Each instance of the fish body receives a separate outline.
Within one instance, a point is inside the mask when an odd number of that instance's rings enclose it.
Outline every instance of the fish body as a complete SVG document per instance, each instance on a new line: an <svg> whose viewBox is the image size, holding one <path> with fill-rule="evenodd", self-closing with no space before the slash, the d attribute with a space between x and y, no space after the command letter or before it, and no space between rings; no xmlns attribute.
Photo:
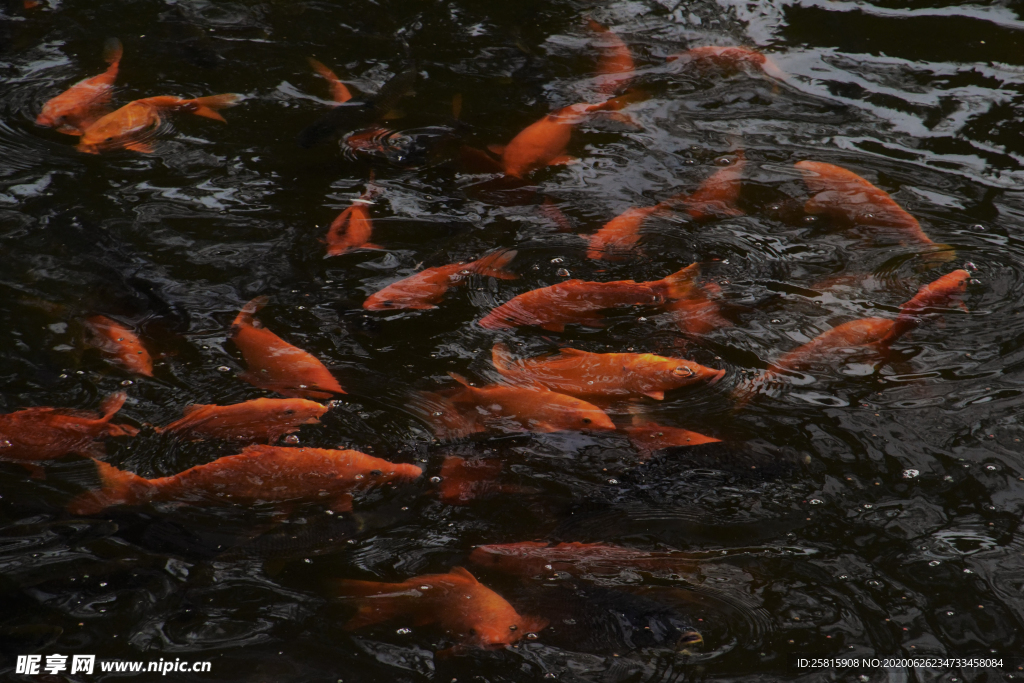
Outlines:
<svg viewBox="0 0 1024 683"><path fill-rule="evenodd" d="M718 294L717 285L695 283L691 286L680 291L674 300L664 305L664 310L670 314L680 331L692 336L704 336L715 330L732 325L731 321L723 317L718 304L712 294ZM700 271L699 264L690 266L693 270L692 276L695 281Z"/></svg>
<svg viewBox="0 0 1024 683"><path fill-rule="evenodd" d="M333 100L338 103L345 103L352 99L352 95L348 88L339 79L333 71L317 60L313 58L307 58L313 70L328 82Z"/></svg>
<svg viewBox="0 0 1024 683"><path fill-rule="evenodd" d="M468 460L455 456L449 456L444 459L439 475L441 480L438 486L438 496L441 502L450 505L465 505L478 497L504 492L513 493L520 492L519 488L502 485L496 481L503 468L503 463L496 459L478 459Z"/></svg>
<svg viewBox="0 0 1024 683"><path fill-rule="evenodd" d="M234 321L232 327L232 340L242 353L249 370L239 376L255 386L291 397L326 399L337 393L346 393L327 368L311 354L288 343L269 330L263 327L255 320L254 315L267 301L266 297L257 297L243 308Z"/></svg>
<svg viewBox="0 0 1024 683"><path fill-rule="evenodd" d="M67 90L46 102L36 120L37 124L53 128L62 133L81 136L86 128L107 113L107 105L111 99L122 55L122 45L115 39L108 44L104 56L109 65L108 69L103 73L76 83Z"/></svg>
<svg viewBox="0 0 1024 683"><path fill-rule="evenodd" d="M805 203L805 211L810 214L824 214L848 226L866 225L895 229L909 243L935 247L942 250L932 254L933 260L946 261L955 258L955 251L946 245L935 244L923 231L918 221L895 202L887 193L855 173L844 168L823 162L803 161L794 164L803 174L805 183L814 195Z"/></svg>
<svg viewBox="0 0 1024 683"><path fill-rule="evenodd" d="M24 462L32 462L56 459L70 453L89 454L100 453L102 449L95 443L97 439L113 436L130 436L137 433L136 428L126 425L117 425L110 422L123 405L127 397L122 391L111 395L102 404L102 415L49 407L38 407L25 409L0 416L0 459Z"/></svg>
<svg viewBox="0 0 1024 683"><path fill-rule="evenodd" d="M177 501L209 505L253 504L267 502L325 502L334 510L341 512L351 510L353 492L389 482L416 479L422 474L421 468L410 464L397 464L356 451L250 445L239 454L224 457L168 477L147 479L96 460L102 488L79 495L67 507L74 514L94 514L114 505L139 505L151 502Z"/></svg>
<svg viewBox="0 0 1024 683"><path fill-rule="evenodd" d="M520 543L484 545L476 546L468 560L479 567L525 578L551 575L558 572L565 572L577 578L585 574L608 575L618 575L624 570L636 570L694 574L698 563L681 552L650 552L606 544L573 542L552 544L544 542L518 542Z"/></svg>
<svg viewBox="0 0 1024 683"><path fill-rule="evenodd" d="M646 207L631 207L606 223L599 231L588 237L589 246L586 257L594 259L619 260L633 248L639 239L639 231L645 221L652 215L661 209L661 205Z"/></svg>
<svg viewBox="0 0 1024 683"><path fill-rule="evenodd" d="M90 343L127 370L136 374L153 377L153 360L137 335L130 329L111 319L101 315L88 317L83 323L90 334Z"/></svg>
<svg viewBox="0 0 1024 683"><path fill-rule="evenodd" d="M254 442L259 441L272 442L284 435L297 431L302 424L319 424L319 418L327 411L327 407L319 403L299 398L282 399L261 398L228 406L208 405L193 405L186 408L182 418L157 430L158 433L169 433L193 440L208 438Z"/></svg>
<svg viewBox="0 0 1024 683"><path fill-rule="evenodd" d="M234 94L223 94L192 99L183 99L171 96L159 96L136 100L98 119L84 131L77 147L80 151L93 154L123 148L146 153L151 152L152 148L147 142L161 122L164 115L171 112L191 113L223 122L223 117L216 111L237 104L239 96Z"/></svg>
<svg viewBox="0 0 1024 683"><path fill-rule="evenodd" d="M526 292L497 307L478 323L486 329L501 329L530 325L557 332L563 331L566 324L575 323L592 327L601 327L603 322L600 312L607 309L640 305L650 306L663 304L676 298L692 288L696 263L661 280L640 283L630 280L603 283L582 281L575 279Z"/></svg>
<svg viewBox="0 0 1024 683"><path fill-rule="evenodd" d="M515 425L528 431L547 432L572 430L615 429L614 425L606 413L596 406L578 398L552 391L540 386L525 387L500 385L489 385L482 387L474 387L457 375L451 374L463 388L449 399L456 407L465 406L475 410L484 423L499 426Z"/></svg>
<svg viewBox="0 0 1024 683"><path fill-rule="evenodd" d="M721 440L688 430L680 428L661 425L635 416L632 425L624 428L634 446L645 460L656 451L671 447L684 446L692 446L720 442Z"/></svg>
<svg viewBox="0 0 1024 683"><path fill-rule="evenodd" d="M716 70L728 75L747 70L759 71L778 80L788 80L787 75L766 55L751 49L737 46L704 46L690 49L682 53L671 55L666 59L671 62L676 61L683 65L690 64L701 70Z"/></svg>
<svg viewBox="0 0 1024 683"><path fill-rule="evenodd" d="M383 248L370 242L373 225L366 199L361 198L337 216L330 226L326 239L327 245L327 257L336 256L360 249L379 249Z"/></svg>
<svg viewBox="0 0 1024 683"><path fill-rule="evenodd" d="M635 65L631 52L628 47L617 34L593 20L588 20L588 27L597 34L596 43L600 51L597 67L597 76L598 90L601 94L608 96L612 95L628 81L635 69Z"/></svg>
<svg viewBox="0 0 1024 683"><path fill-rule="evenodd" d="M714 383L724 375L724 370L717 370L689 361L650 354L626 353L592 353L569 348L561 349L557 356L512 361L508 348L497 343L492 350L492 359L495 367L506 379L518 383L536 383L555 391L578 397L632 397L645 396L662 401L665 392L698 382Z"/></svg>
<svg viewBox="0 0 1024 683"><path fill-rule="evenodd" d="M893 341L915 327L928 308L937 308L948 307L952 301L960 296L965 292L971 276L967 270L958 269L941 277L919 289L915 296L903 305L891 331L890 335ZM965 311L966 307L961 301L960 306Z"/></svg>
<svg viewBox="0 0 1024 683"><path fill-rule="evenodd" d="M431 574L414 577L399 583L391 583L353 580L340 580L335 583L340 595L354 602L358 613L343 626L346 631L353 631L377 624L393 622L413 627L435 625L444 631L445 635L457 642L456 648L474 647L488 649L501 649L516 642L528 634L546 628L546 620L522 616L501 596L477 581L471 573L462 567L456 567L446 574Z"/></svg>
<svg viewBox="0 0 1024 683"><path fill-rule="evenodd" d="M416 274L391 284L367 298L363 305L366 310L416 309L435 309L449 288L462 284L470 274L475 274L503 279L518 279L517 275L503 269L515 256L517 251L498 251L468 264L453 264L426 269Z"/></svg>

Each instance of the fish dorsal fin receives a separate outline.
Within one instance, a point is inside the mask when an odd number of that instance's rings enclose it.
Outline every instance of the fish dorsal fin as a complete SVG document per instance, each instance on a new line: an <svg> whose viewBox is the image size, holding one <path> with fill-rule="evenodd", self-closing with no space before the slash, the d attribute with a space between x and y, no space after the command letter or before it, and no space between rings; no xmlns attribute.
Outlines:
<svg viewBox="0 0 1024 683"><path fill-rule="evenodd" d="M592 355L588 352L572 348L563 348L558 351L563 357L572 358L579 358L585 356Z"/></svg>
<svg viewBox="0 0 1024 683"><path fill-rule="evenodd" d="M477 579L466 569L463 567L455 567L450 570L449 574L456 577L470 581L474 584L478 583Z"/></svg>
<svg viewBox="0 0 1024 683"><path fill-rule="evenodd" d="M183 416L187 417L197 413L213 406L202 404L194 404L187 406L183 409Z"/></svg>
<svg viewBox="0 0 1024 683"><path fill-rule="evenodd" d="M490 152L498 156L502 156L505 150L506 145L494 144L490 144L485 148Z"/></svg>
<svg viewBox="0 0 1024 683"><path fill-rule="evenodd" d="M457 382L467 389L471 391L475 391L478 389L470 385L469 381L464 377L458 374L453 372L448 372L449 376Z"/></svg>
<svg viewBox="0 0 1024 683"><path fill-rule="evenodd" d="M255 314L268 303L269 297L262 295L256 297L247 303L236 317L232 326L248 325L252 325Z"/></svg>

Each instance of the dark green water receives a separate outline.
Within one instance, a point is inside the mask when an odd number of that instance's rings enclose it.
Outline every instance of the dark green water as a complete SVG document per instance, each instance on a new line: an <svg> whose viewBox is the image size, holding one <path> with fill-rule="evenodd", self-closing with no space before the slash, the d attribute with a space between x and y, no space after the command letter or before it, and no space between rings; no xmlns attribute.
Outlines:
<svg viewBox="0 0 1024 683"><path fill-rule="evenodd" d="M212 672L166 676L182 681L666 681L808 677L788 664L792 656L1014 655L1024 651L1024 463L1021 458L1024 315L1019 299L1024 279L1024 19L1020 2L654 2L164 2L86 3L46 1L32 10L8 1L0 17L0 411L47 405L95 410L104 396L123 388L130 398L120 417L137 425L169 423L190 403L230 403L268 395L237 378L245 365L228 337L233 316L254 295L271 297L260 317L271 330L322 359L348 391L322 421L298 433L305 446L355 448L427 469L423 482L365 496L350 516L302 505L283 521L273 510L155 505L75 518L63 506L96 479L91 463L68 455L35 481L16 465L0 463L0 673L5 680L44 680L13 673L17 654L96 654L99 660L211 660ZM641 404L655 420L722 438L726 444L664 452L644 465L623 434L493 434L440 444L407 407L409 392L453 386L447 372L493 382L490 349L499 340L528 357L564 345L600 352L643 351L684 356L727 372L724 381ZM350 614L327 587L331 578L398 581L463 565L474 545L530 540L575 541L715 554L684 579L634 572L583 580L520 581L480 571L478 577L526 613L544 613L552 625L508 650L435 658L445 639L431 628L342 630ZM513 295L564 280L658 279L696 260L721 288L731 326L685 341L669 317L652 309L616 312L604 329L486 331L475 322ZM586 17L611 25L633 51L646 100L627 109L640 127L582 126L569 147L580 163L535 172L527 189L509 189L459 164L453 146L504 143L552 109L594 98L595 49ZM44 101L103 68L102 43L111 36L125 44L114 103L155 95L244 94L245 102L224 112L227 125L187 115L166 119L154 153L81 154L71 138L33 124ZM975 275L961 310L934 316L897 344L891 362L831 364L736 411L728 393L776 358L842 321L891 316L920 286L966 263ZM362 158L343 153L335 140L302 150L295 137L328 110L327 88L305 62L313 54L361 92L374 92L412 57L421 77L392 126L398 143L442 141L421 158ZM928 271L917 250L802 215L807 190L792 164L805 158L842 165L872 180L917 217L933 240L956 247L957 260ZM696 225L675 217L648 220L639 256L609 265L588 261L580 238L626 209L692 190L738 147L746 151L742 216ZM368 313L360 307L368 294L419 269L475 258L496 247L515 248L517 281L476 278L433 311ZM168 475L236 451L229 443L183 443L145 429L137 439L110 440L108 462L146 476ZM782 85L757 76L680 73L665 67L665 56L690 47L736 43L767 52L792 78ZM134 326L158 358L154 379L130 377L83 344L77 321L100 312ZM522 489L458 506L440 504L428 479L450 455L502 459L504 484ZM378 250L323 259L326 227L365 187L372 168L380 193L372 209ZM1004 680L1011 670L935 668L837 673L839 680ZM699 630L705 645L687 656L670 641L630 631L615 614ZM566 233L537 204L547 196L574 224ZM114 680L98 673L54 680ZM825 292L822 281L858 276Z"/></svg>

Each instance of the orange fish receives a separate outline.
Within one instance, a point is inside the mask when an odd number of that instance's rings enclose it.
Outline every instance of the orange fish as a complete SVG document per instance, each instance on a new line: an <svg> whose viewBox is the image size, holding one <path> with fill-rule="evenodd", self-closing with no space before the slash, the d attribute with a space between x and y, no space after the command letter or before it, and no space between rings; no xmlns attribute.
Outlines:
<svg viewBox="0 0 1024 683"><path fill-rule="evenodd" d="M166 113L171 112L190 113L224 122L223 118L216 110L236 105L240 96L235 94L223 94L192 99L183 99L171 96L159 96L136 100L97 120L85 130L77 147L80 151L93 154L123 148L145 153L153 152L152 146L146 141L152 138Z"/></svg>
<svg viewBox="0 0 1024 683"><path fill-rule="evenodd" d="M517 251L497 251L468 264L460 263L430 268L394 283L371 295L363 304L363 309L371 310L414 309L435 309L449 288L460 285L472 274L511 280L519 277L503 269L516 255Z"/></svg>
<svg viewBox="0 0 1024 683"><path fill-rule="evenodd" d="M232 340L241 351L249 370L238 377L256 386L290 397L326 399L337 393L346 393L326 367L312 355L286 342L272 332L263 327L254 318L255 313L267 303L269 298L262 296L254 299L243 308L234 321L232 327Z"/></svg>
<svg viewBox="0 0 1024 683"><path fill-rule="evenodd" d="M691 271L692 285L679 291L675 299L664 306L665 311L671 315L680 331L692 336L703 336L723 327L731 326L732 323L721 315L720 308L712 296L718 293L717 285L707 284L701 285L695 281L700 274L700 265L695 263L687 268Z"/></svg>
<svg viewBox="0 0 1024 683"><path fill-rule="evenodd" d="M432 574L417 576L399 583L391 583L351 580L337 580L338 593L354 602L358 613L342 627L347 631L354 631L365 627L388 622L414 628L434 624L458 644L452 650L459 651L468 647L500 649L512 644L529 634L542 630L547 624L547 620L522 616L502 597L479 582L465 568L457 567L446 574Z"/></svg>
<svg viewBox="0 0 1024 683"><path fill-rule="evenodd" d="M933 242L922 230L918 221L903 209L885 192L858 175L844 168L823 162L802 161L794 164L803 174L805 183L815 195L805 203L805 211L810 214L824 214L848 226L866 225L897 229L911 243L933 247L935 251L929 254L929 261L948 261L955 258L955 252L950 246Z"/></svg>
<svg viewBox="0 0 1024 683"><path fill-rule="evenodd" d="M440 501L449 505L465 505L479 497L496 493L520 493L520 489L499 484L495 481L502 471L503 463L496 459L478 459L468 460L454 456L447 456L443 462L440 473L441 482L438 486L438 493Z"/></svg>
<svg viewBox="0 0 1024 683"><path fill-rule="evenodd" d="M273 442L283 435L296 432L302 424L318 424L321 416L327 411L327 407L319 403L299 398L283 399L261 398L227 406L209 405L194 405L186 407L182 418L164 427L156 429L157 433L170 433L194 440L209 438L251 442L260 441Z"/></svg>
<svg viewBox="0 0 1024 683"><path fill-rule="evenodd" d="M327 246L327 257L339 255L359 249L383 249L380 246L369 242L373 228L373 225L368 206L373 203L372 198L378 193L377 189L368 185L366 191L346 209L334 219L326 237Z"/></svg>
<svg viewBox="0 0 1024 683"><path fill-rule="evenodd" d="M689 430L661 425L644 419L639 416L633 416L633 425L624 428L634 446L638 451L643 459L647 459L656 451L675 446L691 446L718 442L722 440L703 435Z"/></svg>
<svg viewBox="0 0 1024 683"><path fill-rule="evenodd" d="M607 96L614 94L623 84L629 80L635 69L633 57L627 45L613 31L591 19L587 26L598 34L597 43L601 53L597 67L597 74L598 92Z"/></svg>
<svg viewBox="0 0 1024 683"><path fill-rule="evenodd" d="M589 246L586 257L593 259L620 260L633 248L639 239L639 232L645 221L652 215L664 209L662 203L648 207L631 207L608 222L598 231L588 237Z"/></svg>
<svg viewBox="0 0 1024 683"><path fill-rule="evenodd" d="M266 502L324 502L335 511L346 512L352 509L352 492L389 482L417 479L422 473L421 468L410 464L397 464L352 450L338 450L251 445L245 448L240 454L222 457L212 462L194 467L172 476L147 479L96 460L102 487L76 497L67 507L74 514L95 514L113 505L140 505L150 502L178 502L217 505L249 505Z"/></svg>
<svg viewBox="0 0 1024 683"><path fill-rule="evenodd" d="M127 425L117 425L110 422L123 405L127 397L126 393L121 392L110 395L101 405L102 415L87 412L48 407L29 408L0 416L0 459L28 463L59 458L69 453L77 453L85 455L99 455L103 453L102 445L94 442L102 437L133 436L139 430Z"/></svg>
<svg viewBox="0 0 1024 683"><path fill-rule="evenodd" d="M420 391L413 394L405 406L409 413L420 419L428 425L436 438L440 440L460 439L472 434L486 431L486 427L480 423L475 411L466 411L456 406L448 397L436 392Z"/></svg>
<svg viewBox="0 0 1024 683"><path fill-rule="evenodd" d="M96 315L85 319L84 324L91 336L90 343L130 372L151 377L153 376L153 363L152 358L137 335L130 329L111 319L101 315Z"/></svg>
<svg viewBox="0 0 1024 683"><path fill-rule="evenodd" d="M497 307L478 323L486 329L501 329L530 325L538 326L550 331L562 332L567 324L575 323L592 327L601 327L604 323L599 311L620 307L661 305L684 295L693 287L694 270L690 266L661 280L640 283L630 280L601 283L574 279L524 293Z"/></svg>
<svg viewBox="0 0 1024 683"><path fill-rule="evenodd" d="M606 413L596 406L580 399L552 391L540 386L522 387L499 385L489 385L482 387L473 387L463 378L453 373L448 373L464 387L449 399L456 407L467 406L476 411L480 421L498 428L510 428L514 431L550 432L568 430L614 429L614 425Z"/></svg>
<svg viewBox="0 0 1024 683"><path fill-rule="evenodd" d="M920 288L913 298L904 304L895 322L891 335L894 340L898 338L918 325L921 317L930 308L941 308L948 307L953 300L965 292L971 276L968 270L958 269ZM960 302L960 309L967 311L966 305Z"/></svg>
<svg viewBox="0 0 1024 683"><path fill-rule="evenodd" d="M513 361L508 348L500 342L492 348L492 360L495 367L506 379L516 383L540 384L552 390L578 397L627 397L646 396L658 400L664 399L664 392L699 382L716 383L724 374L725 370L715 370L690 361L651 354L625 353L592 353L564 347L556 356Z"/></svg>
<svg viewBox="0 0 1024 683"><path fill-rule="evenodd" d="M328 82L331 92L332 99L339 104L347 102L352 99L352 94L348 89L338 78L333 71L314 58L310 57L308 62L316 72Z"/></svg>
<svg viewBox="0 0 1024 683"><path fill-rule="evenodd" d="M80 81L67 90L46 102L36 120L38 125L55 128L59 132L74 135L82 135L85 129L108 112L107 104L111 98L122 55L122 47L119 41L112 39L106 45L104 51L104 59L109 65L108 69L102 74Z"/></svg>
<svg viewBox="0 0 1024 683"><path fill-rule="evenodd" d="M586 575L618 576L623 570L637 570L678 574L695 575L698 563L693 557L681 552L656 552L636 550L612 545L592 543L565 542L552 545L545 542L520 542L518 543L485 545L477 546L470 555L469 561L483 568L522 577L549 576L556 572L569 574L575 577Z"/></svg>
<svg viewBox="0 0 1024 683"><path fill-rule="evenodd" d="M760 71L767 75L780 80L788 80L788 76L769 58L763 54L749 48L739 47L704 46L688 50L684 52L671 55L666 60L670 62L677 61L682 65L691 64L702 70L717 70L728 75L745 70L751 70Z"/></svg>

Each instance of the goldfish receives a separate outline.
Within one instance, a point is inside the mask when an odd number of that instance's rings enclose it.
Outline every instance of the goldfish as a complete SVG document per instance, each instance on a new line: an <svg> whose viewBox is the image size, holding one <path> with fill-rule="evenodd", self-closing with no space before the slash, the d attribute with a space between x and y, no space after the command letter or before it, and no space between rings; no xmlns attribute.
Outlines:
<svg viewBox="0 0 1024 683"><path fill-rule="evenodd" d="M357 612L343 627L346 631L353 631L378 624L392 622L415 628L434 624L457 644L453 649L457 652L466 648L499 649L509 646L527 635L541 630L547 626L546 620L521 615L500 595L483 585L465 568L455 567L448 573L416 576L399 583L393 583L353 580L337 580L335 584L339 594L355 604Z"/></svg>
<svg viewBox="0 0 1024 683"><path fill-rule="evenodd" d="M614 94L630 76L634 71L635 67L632 55L627 45L613 31L591 19L588 23L588 27L599 35L597 42L601 52L597 66L597 74L598 92L607 96Z"/></svg>
<svg viewBox="0 0 1024 683"><path fill-rule="evenodd" d="M382 249L377 245L369 242L373 228L373 225L368 206L377 192L376 188L368 186L365 192L346 209L334 219L326 236L327 248L326 257L335 256L359 249Z"/></svg>
<svg viewBox="0 0 1024 683"><path fill-rule="evenodd" d="M130 372L151 377L153 376L153 360L139 338L132 330L105 316L97 315L85 319L84 324L91 336L90 343Z"/></svg>
<svg viewBox="0 0 1024 683"><path fill-rule="evenodd" d="M192 99L183 99L172 96L159 96L136 100L100 118L84 130L77 148L80 151L93 154L123 148L150 154L154 150L148 141L154 134L164 115L169 112L184 112L224 122L217 110L234 106L241 96L234 94L222 94Z"/></svg>
<svg viewBox="0 0 1024 683"><path fill-rule="evenodd" d="M373 294L364 302L363 308L369 310L415 309L435 309L449 288L460 285L472 274L511 280L519 277L504 269L518 252L514 251L497 251L467 264L458 263L426 269L416 274L393 283Z"/></svg>
<svg viewBox="0 0 1024 683"><path fill-rule="evenodd" d="M473 387L465 379L454 373L449 373L463 388L449 399L456 407L467 406L474 410L484 423L500 427L522 428L528 431L549 432L568 430L615 429L614 425L606 413L596 406L580 399L553 391L541 386L524 387L499 385L489 385L482 387Z"/></svg>
<svg viewBox="0 0 1024 683"><path fill-rule="evenodd" d="M88 412L49 407L33 407L0 416L0 459L28 463L59 458L69 453L101 455L103 451L102 445L94 442L102 437L133 436L139 431L131 426L110 423L127 399L126 393L119 392L109 396L101 405L102 414L98 415Z"/></svg>
<svg viewBox="0 0 1024 683"><path fill-rule="evenodd" d="M917 326L928 308L940 308L949 306L951 302L965 292L969 283L971 275L967 270L959 269L947 274L924 286L907 302L902 306L893 327L891 338L896 339ZM968 307L961 301L958 306L966 312Z"/></svg>
<svg viewBox="0 0 1024 683"><path fill-rule="evenodd" d="M297 431L302 424L318 424L321 416L327 411L327 407L319 403L299 398L281 399L260 398L227 406L209 405L194 405L186 407L182 418L155 431L159 433L169 433L195 440L210 438L243 441L260 441L273 442L281 436Z"/></svg>
<svg viewBox="0 0 1024 683"><path fill-rule="evenodd" d="M257 387L280 393L288 397L314 398L325 399L339 393L346 393L327 368L312 355L286 342L272 332L264 328L254 318L255 313L267 303L268 297L258 297L247 303L232 323L232 340L241 351L248 367L248 371L238 376Z"/></svg>
<svg viewBox="0 0 1024 683"><path fill-rule="evenodd" d="M437 489L440 501L449 505L464 505L476 498L494 493L505 492L515 493L520 492L518 488L501 485L495 481L503 469L503 462L495 459L478 459L468 460L455 456L449 456L444 459L439 475L441 479Z"/></svg>
<svg viewBox="0 0 1024 683"><path fill-rule="evenodd" d="M324 502L333 510L346 513L352 509L352 492L387 483L417 479L422 473L421 467L409 464L397 464L356 451L250 445L239 454L226 456L168 477L147 479L97 460L96 465L102 488L83 493L67 505L69 512L82 515L95 514L113 505L140 505L151 502L176 502L221 505L239 504L248 505L266 502Z"/></svg>
<svg viewBox="0 0 1024 683"><path fill-rule="evenodd" d="M482 424L475 411L466 411L455 405L448 397L437 392L421 391L413 394L407 402L405 407L410 413L424 422L429 426L435 437L441 440L460 439L472 434L486 431L486 427Z"/></svg>
<svg viewBox="0 0 1024 683"><path fill-rule="evenodd" d="M606 223L601 229L587 238L589 245L587 257L593 259L617 260L623 258L624 254L631 250L639 239L639 231L645 221L651 216L663 210L663 206L660 204L648 207L631 207Z"/></svg>
<svg viewBox="0 0 1024 683"><path fill-rule="evenodd" d="M667 552L652 552L599 543L561 542L553 545L546 542L520 542L507 544L480 545L473 550L469 558L470 562L480 567L522 577L546 576L563 572L579 578L584 575L617 575L628 569L658 572L683 573L690 576L697 575L697 562L685 553L675 551Z"/></svg>
<svg viewBox="0 0 1024 683"><path fill-rule="evenodd" d="M111 99L122 55L122 45L117 39L111 39L104 47L104 60L110 65L104 73L78 82L65 91L46 102L36 120L39 125L54 128L59 132L74 135L82 135L85 129L108 112L107 105Z"/></svg>
<svg viewBox="0 0 1024 683"><path fill-rule="evenodd" d="M752 49L735 46L705 46L688 50L684 52L671 55L666 60L672 62L677 61L682 65L692 64L699 69L706 70L714 69L729 74L736 73L743 70L755 70L782 81L788 80L788 76L769 57Z"/></svg>
<svg viewBox="0 0 1024 683"><path fill-rule="evenodd" d="M486 329L502 329L531 324L555 332L563 331L566 324L575 323L592 327L600 327L604 324L599 311L618 307L642 305L660 305L686 294L693 286L694 270L692 266L657 281L639 283L629 280L600 283L574 279L526 292L495 308L478 323Z"/></svg>
<svg viewBox="0 0 1024 683"><path fill-rule="evenodd" d="M729 326L733 323L721 315L720 307L713 296L719 293L718 285L697 283L696 279L700 273L700 265L695 263L690 266L693 284L678 293L675 299L664 306L664 310L670 314L680 331L692 336L703 336L717 329Z"/></svg>
<svg viewBox="0 0 1024 683"><path fill-rule="evenodd" d="M810 214L823 214L849 226L866 225L896 229L910 243L931 247L935 250L929 254L929 260L938 262L952 260L956 253L950 245L937 244L927 236L916 219L897 204L887 193L851 171L828 163L809 161L802 161L794 164L803 174L805 183L814 195L805 203L805 211Z"/></svg>
<svg viewBox="0 0 1024 683"><path fill-rule="evenodd" d="M310 57L308 62L316 72L328 82L333 100L337 103L345 103L352 99L352 95L348 88L340 81L333 71L314 58Z"/></svg>
<svg viewBox="0 0 1024 683"><path fill-rule="evenodd" d="M513 361L508 348L500 342L492 348L492 360L495 367L506 379L518 383L536 383L555 391L578 397L627 397L644 396L663 401L665 392L699 382L716 383L724 374L724 370L716 370L690 361L644 353L592 353L570 348L560 349L557 356Z"/></svg>
<svg viewBox="0 0 1024 683"><path fill-rule="evenodd" d="M720 439L707 436L685 429L661 425L638 416L633 416L633 425L623 428L633 445L644 459L649 458L655 451L676 446L693 446L708 443L718 443Z"/></svg>

